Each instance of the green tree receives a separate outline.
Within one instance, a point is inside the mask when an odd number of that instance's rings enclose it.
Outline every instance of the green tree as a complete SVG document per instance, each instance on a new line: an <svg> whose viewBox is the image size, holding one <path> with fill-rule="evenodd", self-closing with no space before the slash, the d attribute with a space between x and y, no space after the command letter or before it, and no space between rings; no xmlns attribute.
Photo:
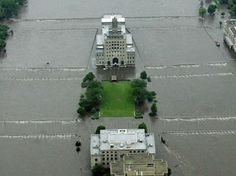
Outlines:
<svg viewBox="0 0 236 176"><path fill-rule="evenodd" d="M90 81L94 80L95 76L92 72L90 72L84 77L83 82Z"/></svg>
<svg viewBox="0 0 236 176"><path fill-rule="evenodd" d="M203 17L203 15L204 17L207 11L206 8L202 7L200 7L199 10L199 15Z"/></svg>
<svg viewBox="0 0 236 176"><path fill-rule="evenodd" d="M231 9L230 10L230 15L232 16L236 16L236 5L233 5Z"/></svg>
<svg viewBox="0 0 236 176"><path fill-rule="evenodd" d="M132 88L140 87L141 88L146 88L147 84L144 80L136 79L134 80L133 80L131 84Z"/></svg>
<svg viewBox="0 0 236 176"><path fill-rule="evenodd" d="M152 116L156 116L157 114L157 107L156 103L153 103L151 107L151 113L148 115Z"/></svg>
<svg viewBox="0 0 236 176"><path fill-rule="evenodd" d="M142 123L138 126L138 129L144 129L146 134L148 130L147 131L147 127L145 123L144 122Z"/></svg>
<svg viewBox="0 0 236 176"><path fill-rule="evenodd" d="M103 176L107 175L107 171L109 170L104 167L103 166L102 164L99 164L95 165L92 169L92 176Z"/></svg>
<svg viewBox="0 0 236 176"><path fill-rule="evenodd" d="M5 40L0 39L0 50L3 50L5 48L6 44Z"/></svg>
<svg viewBox="0 0 236 176"><path fill-rule="evenodd" d="M217 6L214 4L210 4L208 7L208 12L211 16L212 15L215 13Z"/></svg>
<svg viewBox="0 0 236 176"><path fill-rule="evenodd" d="M157 92L151 91L147 93L147 99L150 103L151 102L155 99L156 93Z"/></svg>
<svg viewBox="0 0 236 176"><path fill-rule="evenodd" d="M100 134L100 130L105 130L107 128L105 126L101 125L99 126L98 126L95 133L98 134Z"/></svg>
<svg viewBox="0 0 236 176"><path fill-rule="evenodd" d="M17 15L17 14L19 7L19 6L15 0L1 0L1 7L3 8L4 12L4 16L5 18L9 18L13 16Z"/></svg>
<svg viewBox="0 0 236 176"><path fill-rule="evenodd" d="M147 79L147 75L146 71L144 71L140 73L140 78L144 80Z"/></svg>
<svg viewBox="0 0 236 176"><path fill-rule="evenodd" d="M86 113L86 111L84 107L82 106L78 108L77 112L82 118Z"/></svg>

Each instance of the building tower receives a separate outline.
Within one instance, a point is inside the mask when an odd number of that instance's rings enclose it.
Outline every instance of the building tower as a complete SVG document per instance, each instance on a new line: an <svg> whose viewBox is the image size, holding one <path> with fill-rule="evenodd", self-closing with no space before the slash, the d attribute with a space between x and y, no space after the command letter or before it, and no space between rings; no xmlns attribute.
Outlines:
<svg viewBox="0 0 236 176"><path fill-rule="evenodd" d="M97 67L105 67L105 68L117 66L120 67L134 67L135 65L135 50L131 34L127 33L125 25L125 18L120 15L104 15L102 19L101 18L102 26L102 34L98 34L96 37L96 63Z"/></svg>

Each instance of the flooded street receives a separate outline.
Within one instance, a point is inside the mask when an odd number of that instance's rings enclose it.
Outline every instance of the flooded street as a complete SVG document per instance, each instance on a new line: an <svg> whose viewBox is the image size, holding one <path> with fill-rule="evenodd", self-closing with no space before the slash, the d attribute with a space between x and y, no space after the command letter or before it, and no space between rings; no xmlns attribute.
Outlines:
<svg viewBox="0 0 236 176"><path fill-rule="evenodd" d="M103 124L108 128L136 128L143 120L147 124L149 131L155 133L157 153L157 157L167 160L173 174L177 176L211 176L234 175L234 164L236 160L236 142L235 138L236 134L236 66L235 57L226 47L223 42L223 33L219 25L219 18L216 14L215 19L208 18L205 22L199 20L197 12L199 1L193 0L154 0L147 1L123 0L106 0L102 2L95 0L29 0L28 6L24 9L19 17L10 25L15 35L7 40L7 56L0 59L0 176L32 176L52 175L63 176L85 176L90 175L90 159L89 150L90 134L95 132L97 126ZM94 71L94 42L96 34L100 29L100 19L102 15L109 13L120 13L126 17L127 27L133 35L137 53L136 70L130 74L120 71L121 76L131 78L137 76L144 68L153 80L148 86L157 92L159 119L152 119L146 114L144 119L124 118L102 118L98 120L79 120L76 112L80 95L83 91L80 86L82 77L89 71ZM74 143L80 136L82 140L81 153L76 153ZM160 135L166 140L167 146L160 143ZM219 41L221 45L218 49L214 41ZM97 72L98 78L102 78L101 73Z"/></svg>

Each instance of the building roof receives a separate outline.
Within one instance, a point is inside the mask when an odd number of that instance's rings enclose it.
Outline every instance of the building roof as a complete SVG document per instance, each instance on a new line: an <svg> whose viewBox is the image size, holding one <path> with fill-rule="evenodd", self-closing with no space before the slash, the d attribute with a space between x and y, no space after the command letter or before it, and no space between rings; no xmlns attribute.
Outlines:
<svg viewBox="0 0 236 176"><path fill-rule="evenodd" d="M102 130L100 131L100 135L91 135L91 155L98 154L102 151L111 150L145 150L149 153L155 153L155 145L154 134L150 133L145 133L144 129L109 129L107 130Z"/></svg>
<svg viewBox="0 0 236 176"><path fill-rule="evenodd" d="M124 174L131 175L135 174L144 175L148 175L163 176L168 173L168 167L167 162L160 159L154 159L153 155L145 154L129 154L124 156L123 160L112 162L110 165L111 172L112 174L121 175L126 175Z"/></svg>
<svg viewBox="0 0 236 176"><path fill-rule="evenodd" d="M233 35L236 36L236 27L235 29L236 25L236 20L234 19L229 19L231 20L227 20L224 22L224 26L228 32L229 29Z"/></svg>
<svg viewBox="0 0 236 176"><path fill-rule="evenodd" d="M125 23L125 18L121 16L123 15L118 14L114 14L110 15L104 15L101 20L102 23L112 23L113 18L116 18L118 23Z"/></svg>

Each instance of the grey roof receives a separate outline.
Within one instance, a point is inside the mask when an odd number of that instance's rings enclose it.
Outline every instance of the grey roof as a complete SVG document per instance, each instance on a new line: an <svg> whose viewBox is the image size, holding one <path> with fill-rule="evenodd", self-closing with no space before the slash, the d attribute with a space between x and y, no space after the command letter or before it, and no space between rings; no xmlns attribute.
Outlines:
<svg viewBox="0 0 236 176"><path fill-rule="evenodd" d="M142 175L144 173L143 175L147 175L163 176L167 174L168 172L168 166L167 162L160 159L156 159L152 156L154 155L144 154L127 154L129 155L125 155L123 159L118 161L112 162L110 164L111 174L120 175L125 175L125 173L129 173L131 176L131 173L139 175Z"/></svg>
<svg viewBox="0 0 236 176"><path fill-rule="evenodd" d="M236 28L235 30L236 24L236 20L234 19L229 19L231 20L226 20L224 23L224 25L226 29L226 30L230 30L234 36L235 34L236 36Z"/></svg>
<svg viewBox="0 0 236 176"><path fill-rule="evenodd" d="M126 34L126 41L127 45L132 45L133 44L132 35L130 34Z"/></svg>
<svg viewBox="0 0 236 176"><path fill-rule="evenodd" d="M150 133L146 133L146 135L144 129L110 129L106 130L102 130L100 131L100 135L91 135L91 155L97 154L101 151L112 150L144 150L148 152L149 153L155 153L155 145L154 134Z"/></svg>

